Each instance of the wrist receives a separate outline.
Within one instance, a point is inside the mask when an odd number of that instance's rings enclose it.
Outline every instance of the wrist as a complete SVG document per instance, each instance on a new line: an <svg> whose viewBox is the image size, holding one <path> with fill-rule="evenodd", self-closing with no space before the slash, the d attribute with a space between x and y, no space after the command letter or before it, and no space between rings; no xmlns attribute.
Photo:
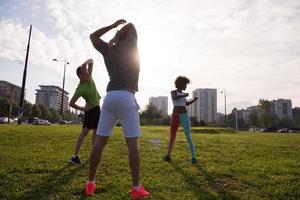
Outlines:
<svg viewBox="0 0 300 200"><path fill-rule="evenodd" d="M111 30L112 29L117 27L118 25L114 23L111 25L110 26Z"/></svg>

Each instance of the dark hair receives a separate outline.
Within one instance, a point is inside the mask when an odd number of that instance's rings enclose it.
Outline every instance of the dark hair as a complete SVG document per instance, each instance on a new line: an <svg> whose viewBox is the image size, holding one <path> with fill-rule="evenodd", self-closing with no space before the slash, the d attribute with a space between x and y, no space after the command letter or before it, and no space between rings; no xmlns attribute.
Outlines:
<svg viewBox="0 0 300 200"><path fill-rule="evenodd" d="M79 78L79 75L81 75L81 66L80 66L76 69L76 73Z"/></svg>
<svg viewBox="0 0 300 200"><path fill-rule="evenodd" d="M191 82L190 81L190 80L184 76L178 76L175 81L174 84L175 82L175 87L178 89L180 89L185 85Z"/></svg>

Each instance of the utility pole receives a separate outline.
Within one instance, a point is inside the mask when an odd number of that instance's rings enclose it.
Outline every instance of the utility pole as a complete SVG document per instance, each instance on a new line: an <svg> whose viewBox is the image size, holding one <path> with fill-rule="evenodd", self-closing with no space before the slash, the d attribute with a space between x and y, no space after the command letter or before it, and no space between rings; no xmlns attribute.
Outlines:
<svg viewBox="0 0 300 200"><path fill-rule="evenodd" d="M23 73L22 88L20 98L19 108L18 115L18 124L19 126L22 122L23 114L23 110L24 96L26 80L27 72L28 57L29 55L30 43L32 27L32 25L30 25L30 28L28 42L26 55L24 71Z"/></svg>

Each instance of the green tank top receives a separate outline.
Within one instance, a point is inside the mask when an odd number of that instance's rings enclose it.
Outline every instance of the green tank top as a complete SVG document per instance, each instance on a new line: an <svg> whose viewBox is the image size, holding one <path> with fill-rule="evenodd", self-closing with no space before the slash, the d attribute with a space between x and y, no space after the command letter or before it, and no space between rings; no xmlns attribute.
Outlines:
<svg viewBox="0 0 300 200"><path fill-rule="evenodd" d="M94 106L98 105L98 103L101 97L100 96L98 92L94 82L91 76L87 81L83 83L79 83L74 94L74 97L78 97L76 98L82 97L90 107L94 107Z"/></svg>

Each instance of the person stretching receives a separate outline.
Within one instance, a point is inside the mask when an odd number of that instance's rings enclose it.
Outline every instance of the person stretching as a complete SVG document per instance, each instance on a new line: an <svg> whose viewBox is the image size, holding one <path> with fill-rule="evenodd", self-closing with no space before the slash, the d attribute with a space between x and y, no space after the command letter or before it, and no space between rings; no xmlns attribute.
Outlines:
<svg viewBox="0 0 300 200"><path fill-rule="evenodd" d="M140 182L140 152L138 142L141 132L140 128L139 107L135 98L135 92L138 91L138 85L140 65L139 60L137 44L137 32L134 25L131 22L123 26L108 43L104 42L102 39L104 34L122 24L126 24L126 20L121 19L109 26L100 29L91 34L90 37L94 48L102 54L110 79L107 88L107 93L104 100L97 130L95 143L91 152L90 160L89 177L86 186L86 195L91 196L94 192L96 187L95 180L97 168L101 158L103 150L118 120L120 121L128 148L129 160L129 164L131 169L132 179L131 199L137 199L142 198L150 195L150 193L144 189Z"/></svg>
<svg viewBox="0 0 300 200"><path fill-rule="evenodd" d="M168 151L167 155L165 155L163 159L166 161L171 162L171 155L175 141L176 137L176 135L179 125L180 122L184 128L184 132L189 145L190 152L192 157L191 161L192 165L197 163L195 152L195 148L192 139L190 125L190 121L187 112L186 106L187 106L195 102L198 98L196 97L191 101L187 101L186 97L190 94L182 92L186 89L188 83L190 83L189 79L183 76L180 76L176 78L175 83L175 87L178 89L171 91L171 93L172 101L174 106L173 111L170 122L170 138L168 147Z"/></svg>
<svg viewBox="0 0 300 200"><path fill-rule="evenodd" d="M80 81L72 98L70 101L69 106L78 110L84 111L85 112L84 116L84 120L81 132L78 137L75 146L73 155L69 162L76 164L81 164L78 154L82 143L84 139L87 135L90 130L93 130L92 141L92 146L94 142L100 114L99 100L101 98L98 92L95 84L92 77L93 65L93 59L89 59L82 64L82 65L77 68L76 73ZM81 96L86 102L85 107L80 106L75 103Z"/></svg>

